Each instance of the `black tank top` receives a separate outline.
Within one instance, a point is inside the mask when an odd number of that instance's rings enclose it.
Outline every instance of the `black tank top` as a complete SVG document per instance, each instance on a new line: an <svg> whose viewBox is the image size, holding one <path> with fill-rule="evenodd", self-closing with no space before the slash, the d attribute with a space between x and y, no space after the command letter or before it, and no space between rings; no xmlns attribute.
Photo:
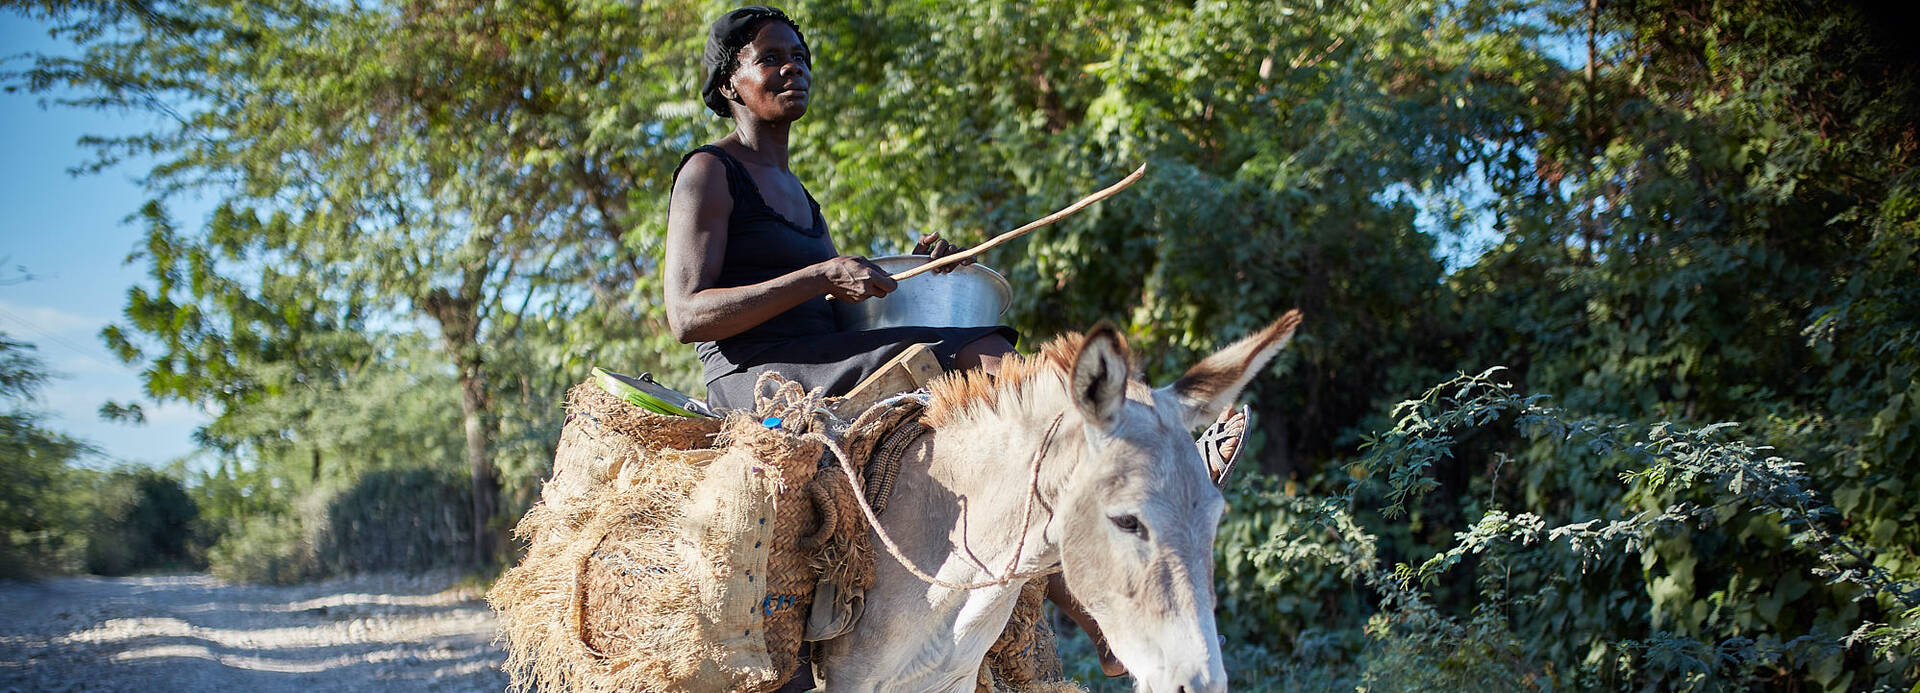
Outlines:
<svg viewBox="0 0 1920 693"><path fill-rule="evenodd" d="M707 145L688 152L675 171L675 177L695 153L708 153L719 159L724 167L733 204L727 227L728 236L715 288L737 287L759 283L835 257L818 203L807 193L811 216L807 227L792 222L767 204L743 164L717 146ZM696 343L696 350L705 365L708 380L731 372L772 345L784 339L835 332L836 326L832 305L822 296L807 301L739 334L718 341Z"/></svg>

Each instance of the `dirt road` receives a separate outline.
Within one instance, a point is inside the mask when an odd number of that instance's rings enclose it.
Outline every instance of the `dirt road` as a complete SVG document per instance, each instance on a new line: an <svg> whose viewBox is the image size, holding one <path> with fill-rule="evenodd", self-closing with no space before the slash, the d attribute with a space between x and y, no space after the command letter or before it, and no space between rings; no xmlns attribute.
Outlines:
<svg viewBox="0 0 1920 693"><path fill-rule="evenodd" d="M475 588L453 588L454 577L365 576L294 587L251 587L226 584L204 575L121 578L59 578L37 583L0 582L0 693L166 691L269 693L320 693L338 691L501 691L507 678L498 670L505 654L493 644L494 620Z"/></svg>

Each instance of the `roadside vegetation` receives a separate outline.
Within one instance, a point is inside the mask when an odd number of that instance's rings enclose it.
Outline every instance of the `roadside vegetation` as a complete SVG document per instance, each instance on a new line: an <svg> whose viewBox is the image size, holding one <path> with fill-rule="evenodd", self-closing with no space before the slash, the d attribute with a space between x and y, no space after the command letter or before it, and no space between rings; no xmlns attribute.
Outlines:
<svg viewBox="0 0 1920 693"><path fill-rule="evenodd" d="M0 546L0 579L29 579L41 576L82 571L105 575L122 575L141 570L195 568L199 563L205 537L197 506L177 477L141 467L102 471L86 464L97 454L88 444L47 428L36 406L40 392L54 380L32 346L0 333Z"/></svg>

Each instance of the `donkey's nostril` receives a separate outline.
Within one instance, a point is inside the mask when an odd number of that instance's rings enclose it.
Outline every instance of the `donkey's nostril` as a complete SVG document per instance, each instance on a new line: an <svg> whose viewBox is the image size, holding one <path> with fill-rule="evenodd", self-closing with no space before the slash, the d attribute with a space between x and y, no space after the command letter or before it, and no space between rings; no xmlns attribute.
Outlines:
<svg viewBox="0 0 1920 693"><path fill-rule="evenodd" d="M1183 685L1177 687L1177 693L1190 693L1187 687Z"/></svg>

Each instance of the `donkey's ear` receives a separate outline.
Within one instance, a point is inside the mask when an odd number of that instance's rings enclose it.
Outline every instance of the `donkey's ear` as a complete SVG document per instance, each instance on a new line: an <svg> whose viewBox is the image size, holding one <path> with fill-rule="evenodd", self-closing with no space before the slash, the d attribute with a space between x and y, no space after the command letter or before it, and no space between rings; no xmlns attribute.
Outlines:
<svg viewBox="0 0 1920 693"><path fill-rule="evenodd" d="M1207 358L1187 371L1168 388L1183 405L1183 419L1186 426L1194 428L1211 422L1230 406L1249 382L1290 340L1302 317L1300 311L1295 308L1262 330L1235 343Z"/></svg>
<svg viewBox="0 0 1920 693"><path fill-rule="evenodd" d="M1074 403L1088 422L1104 429L1111 428L1117 420L1124 402L1130 367L1128 346L1120 333L1110 322L1102 321L1089 333L1074 361L1069 385Z"/></svg>

